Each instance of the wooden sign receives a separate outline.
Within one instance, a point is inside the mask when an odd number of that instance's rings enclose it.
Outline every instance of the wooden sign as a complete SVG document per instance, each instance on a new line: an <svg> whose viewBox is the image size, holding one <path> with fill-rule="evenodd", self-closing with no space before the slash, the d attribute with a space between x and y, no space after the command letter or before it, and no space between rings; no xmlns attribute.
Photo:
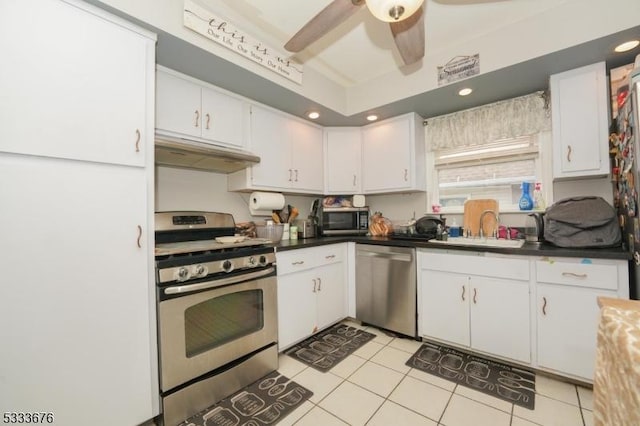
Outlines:
<svg viewBox="0 0 640 426"><path fill-rule="evenodd" d="M191 0L184 0L184 26L233 51L298 84L302 84L303 68L301 64L291 61L285 55L257 40L236 27L226 19L220 18Z"/></svg>
<svg viewBox="0 0 640 426"><path fill-rule="evenodd" d="M468 56L457 56L448 61L444 66L438 66L438 86L440 86L474 76L479 74L480 70L479 59L479 54Z"/></svg>

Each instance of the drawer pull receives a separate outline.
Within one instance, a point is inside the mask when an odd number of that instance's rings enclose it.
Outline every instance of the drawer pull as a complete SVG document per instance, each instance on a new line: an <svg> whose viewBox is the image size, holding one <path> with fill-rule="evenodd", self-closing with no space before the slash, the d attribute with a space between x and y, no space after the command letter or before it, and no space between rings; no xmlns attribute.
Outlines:
<svg viewBox="0 0 640 426"><path fill-rule="evenodd" d="M142 248L141 242L142 234L142 228L139 224L137 227L138 232L137 241L137 246L138 248Z"/></svg>
<svg viewBox="0 0 640 426"><path fill-rule="evenodd" d="M314 293L318 292L316 291L316 287L317 283L316 284L316 279L312 279L313 283L313 291Z"/></svg>
<svg viewBox="0 0 640 426"><path fill-rule="evenodd" d="M474 304L478 303L477 302L477 290L478 289L474 288L473 301Z"/></svg>
<svg viewBox="0 0 640 426"><path fill-rule="evenodd" d="M141 133L139 129L136 129L136 133L135 150L136 152L140 152L140 147L139 149L141 137Z"/></svg>
<svg viewBox="0 0 640 426"><path fill-rule="evenodd" d="M200 114L198 110L195 110L195 116L194 127L198 128L199 126Z"/></svg>
<svg viewBox="0 0 640 426"><path fill-rule="evenodd" d="M576 278L585 279L589 276L586 273L580 274L569 272L563 272L562 275L564 277L571 277Z"/></svg>
<svg viewBox="0 0 640 426"><path fill-rule="evenodd" d="M572 149L571 145L568 145L567 148L567 162L571 162L571 159Z"/></svg>
<svg viewBox="0 0 640 426"><path fill-rule="evenodd" d="M291 263L293 264L291 265L300 265L304 264L304 261L296 261Z"/></svg>
<svg viewBox="0 0 640 426"><path fill-rule="evenodd" d="M206 116L206 130L209 130L210 128L210 118L211 118L209 113L207 113Z"/></svg>
<svg viewBox="0 0 640 426"><path fill-rule="evenodd" d="M329 260L332 259L333 259L337 256L335 255L329 255L325 256L325 259Z"/></svg>
<svg viewBox="0 0 640 426"><path fill-rule="evenodd" d="M317 278L318 284L318 291L321 291L321 278Z"/></svg>
<svg viewBox="0 0 640 426"><path fill-rule="evenodd" d="M461 295L462 301L465 301L465 298L466 288L463 284L462 289L462 293Z"/></svg>
<svg viewBox="0 0 640 426"><path fill-rule="evenodd" d="M543 315L547 316L546 315L546 311L547 301L546 297L543 297L543 304L542 311Z"/></svg>

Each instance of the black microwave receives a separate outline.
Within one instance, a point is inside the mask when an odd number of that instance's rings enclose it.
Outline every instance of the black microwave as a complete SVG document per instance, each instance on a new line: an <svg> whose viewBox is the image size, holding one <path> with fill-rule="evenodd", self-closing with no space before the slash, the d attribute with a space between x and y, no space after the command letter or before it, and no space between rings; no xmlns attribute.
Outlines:
<svg viewBox="0 0 640 426"><path fill-rule="evenodd" d="M326 207L320 206L317 213L317 222L320 235L325 236L350 235L364 235L368 233L369 221L369 207Z"/></svg>

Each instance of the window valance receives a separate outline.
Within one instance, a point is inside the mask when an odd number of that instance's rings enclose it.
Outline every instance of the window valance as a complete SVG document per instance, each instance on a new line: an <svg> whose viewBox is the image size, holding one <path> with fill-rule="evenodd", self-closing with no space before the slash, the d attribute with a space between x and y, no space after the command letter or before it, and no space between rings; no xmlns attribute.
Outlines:
<svg viewBox="0 0 640 426"><path fill-rule="evenodd" d="M491 143L497 140L534 134L551 129L551 122L548 98L548 92L539 91L531 94L470 109L428 119L426 131L429 150L437 150L480 145Z"/></svg>

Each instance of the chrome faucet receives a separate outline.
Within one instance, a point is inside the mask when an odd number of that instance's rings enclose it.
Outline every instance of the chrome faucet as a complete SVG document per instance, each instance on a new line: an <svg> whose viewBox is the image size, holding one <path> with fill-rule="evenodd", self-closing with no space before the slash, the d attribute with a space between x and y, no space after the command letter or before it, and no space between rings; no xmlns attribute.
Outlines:
<svg viewBox="0 0 640 426"><path fill-rule="evenodd" d="M484 237L484 233L483 226L484 218L486 214L491 214L494 216L496 224L495 225L492 235L493 239L497 237L497 231L499 224L499 219L498 215L495 211L491 210L485 210L481 213L480 217L479 230L479 237L482 238Z"/></svg>

